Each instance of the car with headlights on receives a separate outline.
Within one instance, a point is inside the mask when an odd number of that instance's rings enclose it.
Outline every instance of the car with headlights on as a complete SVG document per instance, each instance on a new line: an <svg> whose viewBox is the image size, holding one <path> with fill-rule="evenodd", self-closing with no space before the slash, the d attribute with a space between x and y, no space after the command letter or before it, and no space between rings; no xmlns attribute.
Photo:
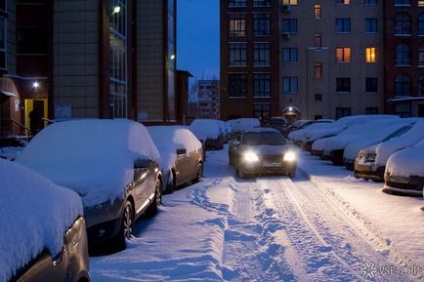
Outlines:
<svg viewBox="0 0 424 282"><path fill-rule="evenodd" d="M240 178L247 178L245 177L267 174L285 174L292 178L296 175L297 161L295 150L293 146L289 144L282 134L278 130L270 128L257 128L242 132L236 139L232 141L229 147L229 158L230 164L235 168L237 173Z"/></svg>
<svg viewBox="0 0 424 282"><path fill-rule="evenodd" d="M131 237L136 220L142 215L153 216L156 212L162 200L162 194L161 173L159 163L160 158L159 153L146 128L138 122L122 119L83 119L53 123L46 127L33 138L17 157L15 161L37 172L58 184L71 189L78 193L82 199L90 249L100 246L114 250L120 250L125 248L127 239Z"/></svg>
<svg viewBox="0 0 424 282"><path fill-rule="evenodd" d="M56 184L30 169L9 160L0 159L1 196L0 201L0 281L55 281L86 282L90 281L88 246L82 203L78 194L71 190Z"/></svg>
<svg viewBox="0 0 424 282"><path fill-rule="evenodd" d="M204 156L204 152L202 144L194 134L186 127L175 125L165 125L161 126L146 126L160 154L160 161L163 179L163 192L168 193L172 193L176 188L180 187L184 184L191 182L195 183L200 181L203 174Z"/></svg>

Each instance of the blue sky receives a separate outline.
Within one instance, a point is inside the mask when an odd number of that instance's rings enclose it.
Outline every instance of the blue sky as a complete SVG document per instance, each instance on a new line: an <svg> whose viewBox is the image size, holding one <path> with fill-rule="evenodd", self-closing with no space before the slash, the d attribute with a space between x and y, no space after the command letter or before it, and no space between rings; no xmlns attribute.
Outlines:
<svg viewBox="0 0 424 282"><path fill-rule="evenodd" d="M219 0L177 0L177 68L181 70L187 70L197 79L210 79L215 78L219 79Z"/></svg>

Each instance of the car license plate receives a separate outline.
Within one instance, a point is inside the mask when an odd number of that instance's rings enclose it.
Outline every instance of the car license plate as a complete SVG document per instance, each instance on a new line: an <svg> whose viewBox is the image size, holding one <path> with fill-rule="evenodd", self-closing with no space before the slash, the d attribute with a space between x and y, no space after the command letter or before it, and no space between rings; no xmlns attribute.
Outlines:
<svg viewBox="0 0 424 282"><path fill-rule="evenodd" d="M264 162L263 165L265 167L278 167L282 165L278 162Z"/></svg>
<svg viewBox="0 0 424 282"><path fill-rule="evenodd" d="M390 181L391 181L399 183L405 184L409 183L409 179L407 177L392 176L390 177Z"/></svg>

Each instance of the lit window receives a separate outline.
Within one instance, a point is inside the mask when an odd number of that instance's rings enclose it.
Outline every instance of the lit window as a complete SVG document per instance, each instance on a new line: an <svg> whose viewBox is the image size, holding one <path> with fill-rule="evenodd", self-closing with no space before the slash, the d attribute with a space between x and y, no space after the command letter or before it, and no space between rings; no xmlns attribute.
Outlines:
<svg viewBox="0 0 424 282"><path fill-rule="evenodd" d="M240 37L246 36L246 15L242 14L230 14L229 17L229 36Z"/></svg>
<svg viewBox="0 0 424 282"><path fill-rule="evenodd" d="M420 7L424 7L424 1L422 0L418 0L418 2L417 6Z"/></svg>
<svg viewBox="0 0 424 282"><path fill-rule="evenodd" d="M283 4L286 5L297 5L297 0L283 0Z"/></svg>
<svg viewBox="0 0 424 282"><path fill-rule="evenodd" d="M370 48L366 48L365 56L366 58L366 62L369 63L376 63L377 61L377 51L375 47L368 47Z"/></svg>
<svg viewBox="0 0 424 282"><path fill-rule="evenodd" d="M336 0L336 4L339 5L349 5L350 4L350 0Z"/></svg>
<svg viewBox="0 0 424 282"><path fill-rule="evenodd" d="M322 77L322 63L318 62L316 62L314 66L314 70L315 78L319 79L320 78Z"/></svg>
<svg viewBox="0 0 424 282"><path fill-rule="evenodd" d="M322 15L322 6L320 4L316 4L315 6L314 4L314 11L315 19L321 19Z"/></svg>
<svg viewBox="0 0 424 282"><path fill-rule="evenodd" d="M350 62L351 60L351 48L336 48L336 62L340 63L345 62Z"/></svg>

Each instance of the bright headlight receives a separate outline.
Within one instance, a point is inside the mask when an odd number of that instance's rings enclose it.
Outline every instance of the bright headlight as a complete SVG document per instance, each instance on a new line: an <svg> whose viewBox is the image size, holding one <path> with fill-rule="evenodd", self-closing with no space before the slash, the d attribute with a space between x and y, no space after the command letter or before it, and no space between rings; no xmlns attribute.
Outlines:
<svg viewBox="0 0 424 282"><path fill-rule="evenodd" d="M296 154L294 152L290 151L286 153L285 153L284 157L284 161L286 161L291 162L296 160Z"/></svg>
<svg viewBox="0 0 424 282"><path fill-rule="evenodd" d="M254 162L259 161L259 159L257 155L253 152L249 151L244 154L243 159L248 162Z"/></svg>

